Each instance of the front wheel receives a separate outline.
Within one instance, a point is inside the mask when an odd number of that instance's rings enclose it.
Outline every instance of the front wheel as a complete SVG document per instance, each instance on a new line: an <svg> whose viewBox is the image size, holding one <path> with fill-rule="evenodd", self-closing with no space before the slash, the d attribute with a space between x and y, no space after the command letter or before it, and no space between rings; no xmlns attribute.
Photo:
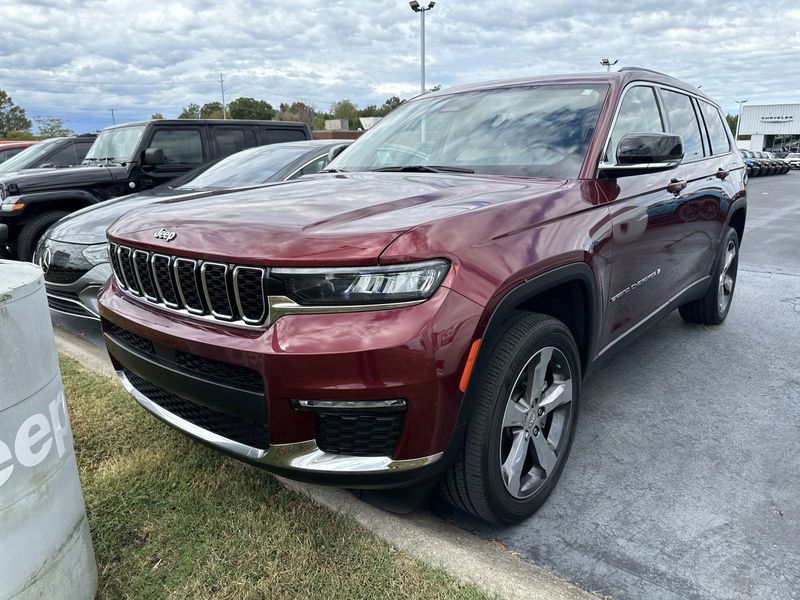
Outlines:
<svg viewBox="0 0 800 600"><path fill-rule="evenodd" d="M463 449L440 483L440 493L451 504L490 522L510 524L521 521L533 514L545 501L553 490L561 474L571 446L578 417L581 374L577 348L570 331L561 321L545 315L533 313L516 313L506 321L489 350L489 357L482 372L474 373L469 392L474 395L475 408L467 426Z"/></svg>
<svg viewBox="0 0 800 600"><path fill-rule="evenodd" d="M19 259L23 261L31 261L33 257L38 243L40 239L50 226L70 214L68 211L49 211L37 215L33 217L23 226L17 239L17 254Z"/></svg>

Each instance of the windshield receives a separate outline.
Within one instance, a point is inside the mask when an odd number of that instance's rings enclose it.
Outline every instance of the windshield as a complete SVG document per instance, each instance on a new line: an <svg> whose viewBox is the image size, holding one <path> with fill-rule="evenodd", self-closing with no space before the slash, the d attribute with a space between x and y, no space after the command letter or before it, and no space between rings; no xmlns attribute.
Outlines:
<svg viewBox="0 0 800 600"><path fill-rule="evenodd" d="M27 168L31 164L37 160L52 148L52 144L58 142L61 138L52 138L32 145L1 164L0 165L0 173L4 173L22 170Z"/></svg>
<svg viewBox="0 0 800 600"><path fill-rule="evenodd" d="M360 171L406 167L429 167L433 170L464 170L468 172L517 176L560 178L575 178L579 174L608 86L595 84L571 84L518 87L475 91L419 99L403 105L366 133L329 166L329 170Z"/></svg>
<svg viewBox="0 0 800 600"><path fill-rule="evenodd" d="M791 153L787 154L786 158L800 158L800 154L796 153Z"/></svg>
<svg viewBox="0 0 800 600"><path fill-rule="evenodd" d="M132 159L144 130L145 125L122 127L101 131L86 155L84 163L100 160L113 160L117 162L124 162Z"/></svg>
<svg viewBox="0 0 800 600"><path fill-rule="evenodd" d="M195 189L221 189L239 187L264 183L282 169L309 151L307 146L294 147L290 146L264 146L247 150L231 155L208 167L202 167L173 184L174 189L190 190Z"/></svg>

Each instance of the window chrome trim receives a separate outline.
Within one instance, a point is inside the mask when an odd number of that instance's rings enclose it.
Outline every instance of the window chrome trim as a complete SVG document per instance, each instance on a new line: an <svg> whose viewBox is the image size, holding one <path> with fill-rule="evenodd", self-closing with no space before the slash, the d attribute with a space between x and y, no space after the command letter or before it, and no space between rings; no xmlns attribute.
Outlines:
<svg viewBox="0 0 800 600"><path fill-rule="evenodd" d="M366 475L370 474L403 471L427 466L439 460L444 453L439 453L412 459L394 460L389 456L375 456L361 457L328 453L320 450L314 439L301 442L285 444L274 444L265 450L243 444L204 429L164 409L133 386L123 371L117 371L117 375L126 391L146 410L173 427L197 439L239 458L256 462L268 467L274 467L313 473L352 474Z"/></svg>
<svg viewBox="0 0 800 600"><path fill-rule="evenodd" d="M314 158L293 171L293 172L281 181L288 181L294 179L295 175L310 165L319 160L323 158L327 157L327 153L321 155ZM323 167L327 166L327 162ZM335 145L331 147L336 147Z"/></svg>

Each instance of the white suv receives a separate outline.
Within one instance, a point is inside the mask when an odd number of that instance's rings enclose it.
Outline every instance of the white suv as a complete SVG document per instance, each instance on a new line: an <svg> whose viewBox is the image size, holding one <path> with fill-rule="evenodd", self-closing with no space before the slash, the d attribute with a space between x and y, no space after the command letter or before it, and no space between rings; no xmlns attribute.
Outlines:
<svg viewBox="0 0 800 600"><path fill-rule="evenodd" d="M786 161L792 169L800 169L800 153L788 153L784 159L785 163Z"/></svg>

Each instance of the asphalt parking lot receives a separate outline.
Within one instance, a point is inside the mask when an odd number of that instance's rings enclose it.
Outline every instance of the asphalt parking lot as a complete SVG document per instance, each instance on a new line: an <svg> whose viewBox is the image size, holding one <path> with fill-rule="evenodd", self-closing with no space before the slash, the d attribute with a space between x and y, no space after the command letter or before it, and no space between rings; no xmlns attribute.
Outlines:
<svg viewBox="0 0 800 600"><path fill-rule="evenodd" d="M800 171L785 175L752 179L748 185L749 207L734 301L726 323L717 329L687 325L674 313L637 340L586 382L578 433L562 479L548 503L535 516L517 527L494 529L441 507L442 515L483 536L496 539L523 556L584 587L619 599L681 599L800 598L800 359Z"/></svg>
<svg viewBox="0 0 800 600"><path fill-rule="evenodd" d="M551 500L532 518L517 527L494 529L437 504L436 513L479 535L499 541L520 555L586 588L618 599L737 598L800 598L800 340L800 173L751 179L748 189L750 203L734 302L726 324L716 329L686 325L675 312L610 361L586 383L578 433L567 468ZM54 315L54 324L101 345L95 323Z"/></svg>

